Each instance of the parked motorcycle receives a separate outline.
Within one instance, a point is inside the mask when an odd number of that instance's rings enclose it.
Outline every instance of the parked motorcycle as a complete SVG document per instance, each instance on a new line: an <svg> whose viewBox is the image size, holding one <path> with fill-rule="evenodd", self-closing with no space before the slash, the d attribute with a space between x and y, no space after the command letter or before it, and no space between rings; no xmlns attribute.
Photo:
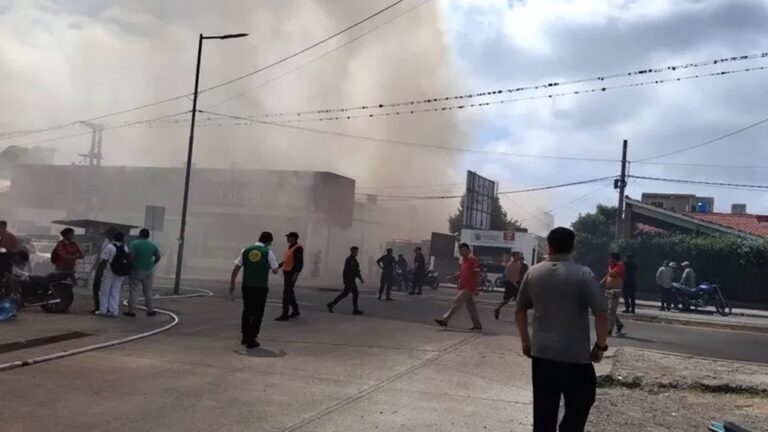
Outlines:
<svg viewBox="0 0 768 432"><path fill-rule="evenodd" d="M55 272L44 275L31 275L17 267L13 265L12 253L0 247L0 300L15 302L18 306L31 307L39 306L47 313L64 313L69 309L74 299L73 288L76 280L72 273L64 272ZM20 255L22 262L25 258Z"/></svg>
<svg viewBox="0 0 768 432"><path fill-rule="evenodd" d="M426 274L425 281L425 285L429 286L431 289L436 290L438 289L440 284L439 275L437 271L433 270L428 270Z"/></svg>
<svg viewBox="0 0 768 432"><path fill-rule="evenodd" d="M677 283L673 284L673 301L678 309L682 311L688 311L692 308L697 309L709 306L714 306L717 312L723 316L731 315L732 309L724 297L718 285L707 282L704 282L695 288L691 289Z"/></svg>

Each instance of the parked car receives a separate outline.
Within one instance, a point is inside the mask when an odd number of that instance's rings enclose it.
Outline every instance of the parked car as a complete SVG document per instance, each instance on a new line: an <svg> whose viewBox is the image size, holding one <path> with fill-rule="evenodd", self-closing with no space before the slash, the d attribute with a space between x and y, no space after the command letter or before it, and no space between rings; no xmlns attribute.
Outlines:
<svg viewBox="0 0 768 432"><path fill-rule="evenodd" d="M29 260L28 267L31 274L42 275L48 274L54 270L54 266L51 262L51 255L57 243L47 241L29 240L24 245L29 253Z"/></svg>

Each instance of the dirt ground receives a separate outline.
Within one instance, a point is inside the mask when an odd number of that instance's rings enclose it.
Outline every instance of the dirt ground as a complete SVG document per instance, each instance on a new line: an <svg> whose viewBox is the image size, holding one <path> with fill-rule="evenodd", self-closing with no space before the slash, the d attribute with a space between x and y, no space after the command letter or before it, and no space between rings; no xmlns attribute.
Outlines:
<svg viewBox="0 0 768 432"><path fill-rule="evenodd" d="M728 420L747 428L752 432L768 432L768 399L763 397L728 394L720 394L704 393L692 390L677 390L654 393L641 389L610 388L598 390L597 400L592 410L587 430L598 432L626 431L639 432L649 431L699 432L706 431L708 422Z"/></svg>

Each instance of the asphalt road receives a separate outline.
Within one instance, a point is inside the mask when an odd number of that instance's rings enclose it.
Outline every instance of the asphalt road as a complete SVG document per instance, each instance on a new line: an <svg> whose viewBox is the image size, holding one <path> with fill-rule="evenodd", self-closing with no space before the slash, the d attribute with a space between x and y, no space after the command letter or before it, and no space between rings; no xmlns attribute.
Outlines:
<svg viewBox="0 0 768 432"><path fill-rule="evenodd" d="M695 356L762 363L768 364L768 334L692 327L681 325L662 324L625 320L624 335L610 338L609 345L615 347L635 347ZM410 296L404 293L393 292L393 302L377 301L375 291L367 286L361 286L361 307L365 312L363 320L368 317L423 324L430 324L446 310L454 292L450 289L441 288L436 291L427 290L423 296ZM493 318L492 311L501 297L496 293L480 294L478 302L485 334L516 335L513 317L513 304L504 309L498 321ZM313 311L326 311L325 305L339 292L314 288L297 288L297 295L301 308ZM184 280L184 286L206 288L224 296L226 283L200 280ZM452 329L464 330L472 326L465 312L460 312L451 324ZM348 315L351 311L351 296L336 306L336 313ZM280 302L282 286L270 288L270 302Z"/></svg>

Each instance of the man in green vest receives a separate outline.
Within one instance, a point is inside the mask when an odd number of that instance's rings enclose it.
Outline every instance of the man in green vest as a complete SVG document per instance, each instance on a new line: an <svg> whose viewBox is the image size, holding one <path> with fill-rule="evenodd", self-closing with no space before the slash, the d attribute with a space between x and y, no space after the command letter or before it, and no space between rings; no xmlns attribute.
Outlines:
<svg viewBox="0 0 768 432"><path fill-rule="evenodd" d="M262 232L257 243L243 249L236 260L231 274L229 294L234 301L235 283L241 268L243 269L242 286L243 309L242 316L242 337L241 344L245 345L248 350L259 347L257 340L263 318L268 292L268 280L270 271L274 274L278 274L278 265L275 255L269 248L273 241L273 235L269 232Z"/></svg>

